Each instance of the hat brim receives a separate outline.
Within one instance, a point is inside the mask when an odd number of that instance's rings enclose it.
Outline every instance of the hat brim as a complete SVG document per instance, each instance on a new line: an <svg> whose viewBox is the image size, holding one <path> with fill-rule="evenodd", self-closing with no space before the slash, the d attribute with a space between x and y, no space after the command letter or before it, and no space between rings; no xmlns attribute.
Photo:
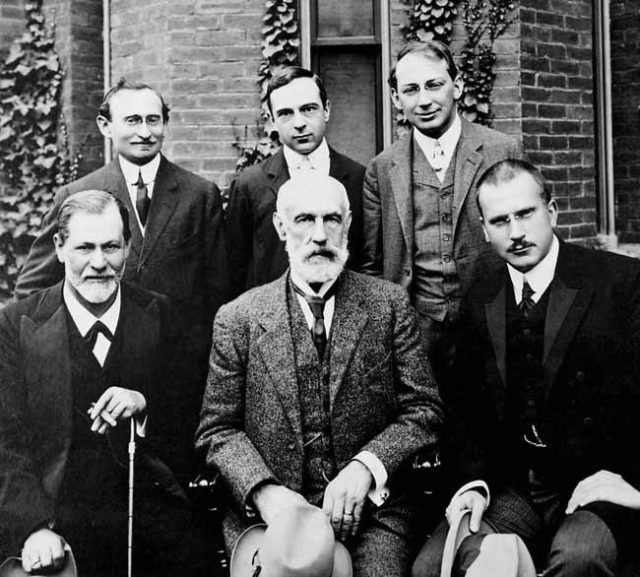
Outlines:
<svg viewBox="0 0 640 577"><path fill-rule="evenodd" d="M22 566L22 561L16 557L11 557L0 565L0 577L40 577L43 575L35 572L31 573L25 572ZM76 562L70 547L67 545L65 552L65 557L63 565L59 571L55 572L47 571L46 575L50 577L78 577Z"/></svg>
<svg viewBox="0 0 640 577"><path fill-rule="evenodd" d="M255 553L259 548L263 536L267 526L266 524L260 524L249 527L237 539L232 552L230 562L230 577L252 577L254 571L253 562L253 558Z"/></svg>

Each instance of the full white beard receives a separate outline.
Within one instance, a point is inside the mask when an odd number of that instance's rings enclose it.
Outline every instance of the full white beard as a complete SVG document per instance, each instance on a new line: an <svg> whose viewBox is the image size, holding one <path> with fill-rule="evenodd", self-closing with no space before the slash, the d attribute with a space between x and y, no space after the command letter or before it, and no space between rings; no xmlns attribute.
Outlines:
<svg viewBox="0 0 640 577"><path fill-rule="evenodd" d="M117 290L118 282L114 277L107 282L94 282L96 281L83 282L75 287L79 294L88 302L94 304L100 304L106 302L113 294Z"/></svg>
<svg viewBox="0 0 640 577"><path fill-rule="evenodd" d="M291 269L295 274L308 283L323 283L337 278L344 269L349 253L346 247L325 247L324 250L332 251L334 254L333 258L318 256L308 257L309 249L301 248L293 251L287 241L286 247L290 262Z"/></svg>

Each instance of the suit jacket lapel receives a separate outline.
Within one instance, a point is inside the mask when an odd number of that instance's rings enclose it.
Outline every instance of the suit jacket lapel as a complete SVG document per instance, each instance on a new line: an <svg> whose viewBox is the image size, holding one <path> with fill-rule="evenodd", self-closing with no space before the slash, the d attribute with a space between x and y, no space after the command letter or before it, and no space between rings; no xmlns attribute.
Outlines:
<svg viewBox="0 0 640 577"><path fill-rule="evenodd" d="M337 289L334 314L331 331L330 384L330 406L333 411L334 402L344 378L347 368L351 366L351 360L358 346L368 319L368 315L361 305L363 297L353 287L351 278L347 272L343 272L339 280L340 285Z"/></svg>
<svg viewBox="0 0 640 577"><path fill-rule="evenodd" d="M462 124L462 128L457 150L456 157L453 206L457 208L454 212L453 230L455 231L460 213L463 205L468 194L471 189L474 179L482 163L483 159L479 151L481 147L481 143L475 139L475 127L470 123L461 118Z"/></svg>
<svg viewBox="0 0 640 577"><path fill-rule="evenodd" d="M561 242L559 255L554 280L551 285L545 325L543 361L545 369L545 377L546 395L548 395L560 367L564 359L567 348L571 342L593 295L593 289L583 282L579 263L573 262L571 256L567 255L568 247Z"/></svg>
<svg viewBox="0 0 640 577"><path fill-rule="evenodd" d="M29 392L29 406L35 421L41 428L39 437L43 444L36 448L36 452L49 458L43 463L42 482L46 494L52 498L56 496L62 481L66 459L71 442L72 426L72 401L71 372L66 313L62 297L62 282L49 289L33 316L23 316L21 320L21 337L24 354L25 379Z"/></svg>
<svg viewBox="0 0 640 577"><path fill-rule="evenodd" d="M409 252L413 249L414 237L413 197L411 188L412 180L411 176L413 153L412 155L413 139L412 133L401 141L401 144L395 152L392 164L389 171L389 176L391 185L391 189L396 205L401 226Z"/></svg>
<svg viewBox="0 0 640 577"><path fill-rule="evenodd" d="M497 291L494 298L485 304L485 311L487 326L493 347L496 363L502 382L503 386L506 386L506 319L507 278L507 274L503 274Z"/></svg>
<svg viewBox="0 0 640 577"><path fill-rule="evenodd" d="M278 395L285 413L295 434L300 438L302 437L301 411L295 362L295 357L290 325L290 313L288 308L287 287L289 275L287 271L276 283L273 290L263 304L264 317L260 323L264 332L258 339L257 344L258 349L264 363L267 368L273 387Z"/></svg>
<svg viewBox="0 0 640 577"><path fill-rule="evenodd" d="M138 262L138 268L146 261L174 212L179 199L178 183L165 158L162 156L155 181L152 200L150 206L149 213L140 258Z"/></svg>
<svg viewBox="0 0 640 577"><path fill-rule="evenodd" d="M288 167L284 155L283 149L282 148L271 158L269 163L265 168L267 173L269 185L272 193L276 199L279 187L290 178Z"/></svg>

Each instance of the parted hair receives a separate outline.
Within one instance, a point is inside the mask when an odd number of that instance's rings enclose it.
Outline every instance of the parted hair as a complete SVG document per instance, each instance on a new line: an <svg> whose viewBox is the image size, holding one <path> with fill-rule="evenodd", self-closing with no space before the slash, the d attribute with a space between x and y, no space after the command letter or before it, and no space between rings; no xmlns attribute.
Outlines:
<svg viewBox="0 0 640 577"><path fill-rule="evenodd" d="M98 115L103 117L108 120L111 121L110 101L114 95L123 90L151 90L160 100L162 108L162 116L165 123L169 121L169 115L170 109L160 93L154 88L148 84L141 82L135 82L129 81L122 77L119 81L106 92L98 111Z"/></svg>
<svg viewBox="0 0 640 577"><path fill-rule="evenodd" d="M452 80L455 80L459 73L452 53L450 49L446 44L433 40L428 41L412 41L404 45L397 54L396 63L392 69L388 80L390 87L397 91L397 82L396 71L397 63L404 57L409 54L420 54L427 58L443 60L447 66L447 70Z"/></svg>
<svg viewBox="0 0 640 577"><path fill-rule="evenodd" d="M270 99L271 95L276 89L281 88L289 84L294 80L300 78L309 78L313 80L318 87L321 100L323 107L326 108L328 97L324 85L318 75L309 70L299 66L286 66L275 69L267 84L265 99L271 113L272 113L271 103Z"/></svg>

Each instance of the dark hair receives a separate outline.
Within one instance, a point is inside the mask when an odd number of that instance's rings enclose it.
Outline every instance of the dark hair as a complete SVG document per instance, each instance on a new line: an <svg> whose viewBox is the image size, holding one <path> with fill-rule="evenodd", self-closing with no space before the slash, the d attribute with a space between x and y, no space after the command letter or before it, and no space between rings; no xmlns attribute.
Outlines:
<svg viewBox="0 0 640 577"><path fill-rule="evenodd" d="M111 121L110 101L114 95L123 90L150 90L159 98L162 108L162 116L165 123L169 121L169 115L170 109L159 92L154 88L146 83L138 82L131 82L122 77L119 81L106 92L98 111L98 115L103 117L108 120Z"/></svg>
<svg viewBox="0 0 640 577"><path fill-rule="evenodd" d="M274 70L272 75L268 82L265 96L265 100L271 113L273 112L271 106L270 98L273 91L289 84L294 80L300 78L308 78L313 79L318 88L322 104L325 109L328 99L326 90L320 78L316 74L309 70L299 66L286 66Z"/></svg>
<svg viewBox="0 0 640 577"><path fill-rule="evenodd" d="M486 185L491 186L497 186L511 181L521 174L529 174L539 186L541 191L541 197L547 205L552 199L551 193L548 189L544 178L540 170L528 161L514 158L510 158L498 162L489 167L481 176L478 181L476 189L476 202L481 215L482 211L479 199L479 194L482 186Z"/></svg>
<svg viewBox="0 0 640 577"><path fill-rule="evenodd" d="M396 63L392 69L388 80L390 87L397 91L397 85L396 68L401 59L409 54L420 54L427 58L443 60L447 66L447 70L452 80L455 80L459 74L452 52L446 44L438 41L431 40L429 41L412 41L404 45L397 54Z"/></svg>
<svg viewBox="0 0 640 577"><path fill-rule="evenodd" d="M129 224L129 214L127 208L121 200L108 192L100 190L87 190L75 193L66 198L61 207L57 218L58 233L63 242L67 239L69 234L68 225L70 219L72 215L78 212L83 212L96 215L102 214L110 206L115 206L118 210L122 220L123 226L123 236L126 243L128 243L131 237L131 232Z"/></svg>

